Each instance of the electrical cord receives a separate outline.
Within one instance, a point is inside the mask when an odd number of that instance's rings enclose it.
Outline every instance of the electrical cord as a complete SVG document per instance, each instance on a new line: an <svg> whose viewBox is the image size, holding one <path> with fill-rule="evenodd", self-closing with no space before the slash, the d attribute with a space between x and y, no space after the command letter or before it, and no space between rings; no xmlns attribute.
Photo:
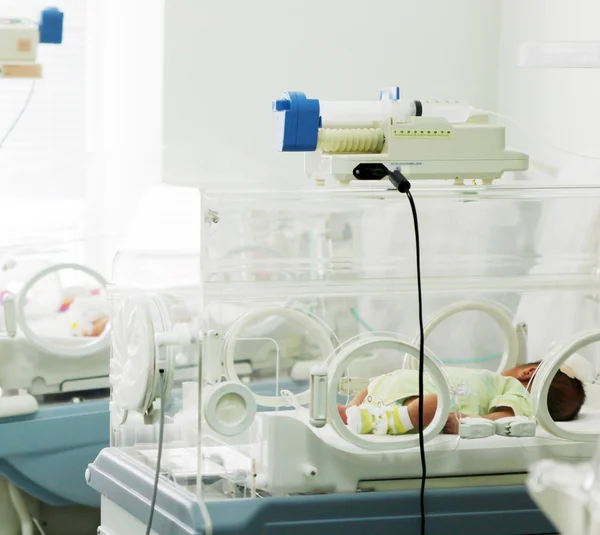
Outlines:
<svg viewBox="0 0 600 535"><path fill-rule="evenodd" d="M420 238L417 212L415 203L410 190L411 185L407 178L401 173L400 168L389 172L389 177L390 181L400 193L404 193L407 197L411 208L413 219L415 237L418 305L419 327L420 336L419 341L418 397L419 401L418 414L418 430L420 455L422 472L420 494L420 505L421 535L425 535L426 520L425 516L425 491L427 471L423 431L424 425L424 337L423 305L422 296L421 271Z"/></svg>
<svg viewBox="0 0 600 535"><path fill-rule="evenodd" d="M35 526L40 534L41 535L47 535L40 522L36 517L32 517L32 521Z"/></svg>
<svg viewBox="0 0 600 535"><path fill-rule="evenodd" d="M150 535L152 530L152 526L155 509L158 490L158 486L161 468L161 464L164 438L165 416L164 406L165 398L164 385L165 387L164 375L164 371L159 369L160 400L161 404L160 409L159 430L158 447L156 466L153 491L151 500L149 517L146 530L146 535Z"/></svg>
<svg viewBox="0 0 600 535"><path fill-rule="evenodd" d="M12 124L7 131L0 142L0 148L1 150L6 141L18 124L26 111L28 107L34 92L35 86L35 79L31 85L29 92L21 109Z"/></svg>

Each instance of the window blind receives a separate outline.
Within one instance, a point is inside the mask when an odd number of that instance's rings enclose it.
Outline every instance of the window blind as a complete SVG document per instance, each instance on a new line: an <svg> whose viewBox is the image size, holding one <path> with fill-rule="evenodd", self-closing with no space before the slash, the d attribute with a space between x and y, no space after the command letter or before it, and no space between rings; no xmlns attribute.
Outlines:
<svg viewBox="0 0 600 535"><path fill-rule="evenodd" d="M23 108L33 84L33 92L27 108L0 150L0 191L3 195L10 195L43 198L58 198L84 199L86 190L86 163L85 144L86 120L86 0L0 0L0 17L6 16L38 20L41 10L51 5L60 8L65 14L63 43L59 45L40 45L37 58L43 64L43 78L34 81L4 78L0 78L0 139L5 135Z"/></svg>

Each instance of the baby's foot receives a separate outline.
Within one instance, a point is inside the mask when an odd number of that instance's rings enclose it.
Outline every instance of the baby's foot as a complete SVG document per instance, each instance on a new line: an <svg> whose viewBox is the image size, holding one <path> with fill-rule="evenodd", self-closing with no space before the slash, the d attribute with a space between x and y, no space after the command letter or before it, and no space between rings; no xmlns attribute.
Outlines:
<svg viewBox="0 0 600 535"><path fill-rule="evenodd" d="M344 424L347 424L348 419L347 416L347 407L339 404L337 405L339 414Z"/></svg>
<svg viewBox="0 0 600 535"><path fill-rule="evenodd" d="M99 337L103 333L105 328L108 324L109 318L105 316L96 320L92 322L92 326L91 330L86 331L82 334L87 337Z"/></svg>

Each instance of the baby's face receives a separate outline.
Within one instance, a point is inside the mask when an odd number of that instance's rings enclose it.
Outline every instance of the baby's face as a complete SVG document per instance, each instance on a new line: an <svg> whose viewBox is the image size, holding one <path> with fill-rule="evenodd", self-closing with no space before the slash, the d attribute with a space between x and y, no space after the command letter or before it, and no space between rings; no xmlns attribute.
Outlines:
<svg viewBox="0 0 600 535"><path fill-rule="evenodd" d="M512 377L520 381L526 388L530 389L532 382L531 380L538 366L537 364L527 364L508 369L500 374L507 377Z"/></svg>

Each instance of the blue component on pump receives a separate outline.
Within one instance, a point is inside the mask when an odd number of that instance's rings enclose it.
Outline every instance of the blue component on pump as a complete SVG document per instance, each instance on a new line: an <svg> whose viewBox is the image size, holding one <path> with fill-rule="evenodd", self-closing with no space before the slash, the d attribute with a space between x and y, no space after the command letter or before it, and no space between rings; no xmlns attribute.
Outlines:
<svg viewBox="0 0 600 535"><path fill-rule="evenodd" d="M400 100L400 96L401 94L399 86L390 87L386 88L380 90L380 100L391 100L393 101Z"/></svg>
<svg viewBox="0 0 600 535"><path fill-rule="evenodd" d="M57 8L51 7L42 11L39 27L40 39L40 43L51 44L61 44L63 36L63 29L64 13Z"/></svg>
<svg viewBox="0 0 600 535"><path fill-rule="evenodd" d="M307 99L305 94L301 92L286 92L283 97L274 101L272 106L277 122L277 140L278 150L285 152L308 152L315 151L317 147L319 127L321 123L319 99Z"/></svg>

